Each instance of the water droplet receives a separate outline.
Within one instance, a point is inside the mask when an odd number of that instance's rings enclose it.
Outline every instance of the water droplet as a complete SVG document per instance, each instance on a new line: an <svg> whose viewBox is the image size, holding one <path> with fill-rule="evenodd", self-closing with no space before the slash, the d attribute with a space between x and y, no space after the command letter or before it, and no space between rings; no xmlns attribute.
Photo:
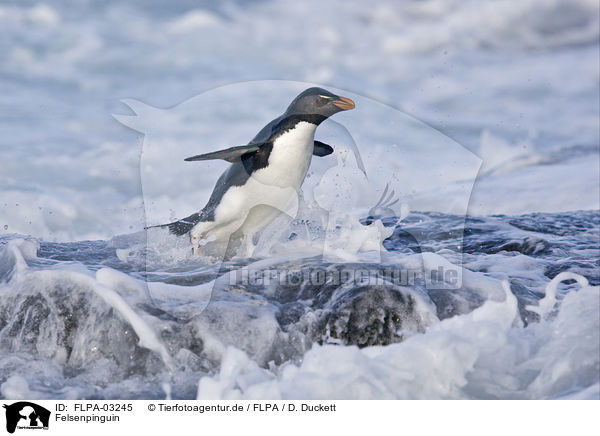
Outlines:
<svg viewBox="0 0 600 436"><path fill-rule="evenodd" d="M5 231L8 230L8 225L4 225L4 229Z"/></svg>

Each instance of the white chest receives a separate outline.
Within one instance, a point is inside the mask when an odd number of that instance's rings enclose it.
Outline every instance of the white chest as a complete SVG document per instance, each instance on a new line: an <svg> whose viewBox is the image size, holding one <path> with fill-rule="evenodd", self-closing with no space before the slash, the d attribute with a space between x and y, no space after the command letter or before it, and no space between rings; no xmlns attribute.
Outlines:
<svg viewBox="0 0 600 436"><path fill-rule="evenodd" d="M253 172L250 178L243 185L230 188L221 200L215 215L217 221L235 221L239 226L246 221L248 213L258 205L269 205L270 209L261 209L262 213L254 214L253 219L244 226L251 228L247 231L251 233L265 226L281 211L287 211L289 205L294 203L297 199L299 190L303 182L311 162L314 145L315 124L304 122L300 122L292 129L275 140L269 158L267 166Z"/></svg>
<svg viewBox="0 0 600 436"><path fill-rule="evenodd" d="M269 157L268 166L253 173L253 176L260 182L266 184L270 184L281 187L288 187L299 188L303 181L310 165L314 146L314 136L317 125L307 122L299 122L295 127L279 137L274 141L272 150Z"/></svg>

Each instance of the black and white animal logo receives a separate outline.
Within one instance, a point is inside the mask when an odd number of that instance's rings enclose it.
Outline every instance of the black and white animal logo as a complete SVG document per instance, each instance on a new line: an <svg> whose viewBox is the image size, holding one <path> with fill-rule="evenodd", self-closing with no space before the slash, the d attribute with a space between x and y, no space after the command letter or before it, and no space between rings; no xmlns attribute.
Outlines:
<svg viewBox="0 0 600 436"><path fill-rule="evenodd" d="M10 434L14 433L17 428L22 429L48 429L51 412L43 407L31 402L21 401L8 405L4 404L6 419L6 429Z"/></svg>

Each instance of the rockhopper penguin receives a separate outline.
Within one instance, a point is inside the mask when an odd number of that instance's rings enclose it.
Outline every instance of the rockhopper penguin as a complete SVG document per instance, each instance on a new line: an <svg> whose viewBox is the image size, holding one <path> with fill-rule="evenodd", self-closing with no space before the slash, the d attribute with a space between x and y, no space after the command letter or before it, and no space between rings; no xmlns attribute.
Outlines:
<svg viewBox="0 0 600 436"><path fill-rule="evenodd" d="M325 156L334 152L332 147L314 139L316 127L334 113L355 108L354 102L348 98L338 96L322 88L312 87L299 94L291 103L284 114L268 123L248 144L186 158L186 161L221 159L233 163L219 178L207 203L203 209L181 220L155 227L168 227L171 233L178 235L189 233L194 252L201 254L203 245L209 242L227 242L231 238L245 241L252 248L252 236L264 228L296 199L310 165L312 155Z"/></svg>

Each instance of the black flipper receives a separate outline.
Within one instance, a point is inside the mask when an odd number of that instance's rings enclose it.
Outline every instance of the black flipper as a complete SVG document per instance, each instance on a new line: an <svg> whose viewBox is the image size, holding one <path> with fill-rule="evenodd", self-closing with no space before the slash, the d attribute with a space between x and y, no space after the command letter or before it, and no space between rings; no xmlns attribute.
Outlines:
<svg viewBox="0 0 600 436"><path fill-rule="evenodd" d="M200 213L194 213L186 218L172 223L165 224L147 227L148 228L161 228L168 227L170 233L180 236L187 233L199 222L201 217Z"/></svg>
<svg viewBox="0 0 600 436"><path fill-rule="evenodd" d="M220 160L224 160L233 163L241 160L256 152L265 144L260 143L258 144L246 145L233 147L226 149L185 158L184 161ZM321 157L326 156L333 153L334 149L329 145L319 141L314 141L313 155Z"/></svg>
<svg viewBox="0 0 600 436"><path fill-rule="evenodd" d="M329 145L319 141L314 141L314 144L313 155L320 157L323 157L333 153L334 149Z"/></svg>
<svg viewBox="0 0 600 436"><path fill-rule="evenodd" d="M216 160L221 159L232 163L241 160L242 156L248 153L253 153L259 150L259 149L262 144L254 144L250 145L238 146L222 150L203 154L190 157L183 159L186 161L212 160Z"/></svg>

